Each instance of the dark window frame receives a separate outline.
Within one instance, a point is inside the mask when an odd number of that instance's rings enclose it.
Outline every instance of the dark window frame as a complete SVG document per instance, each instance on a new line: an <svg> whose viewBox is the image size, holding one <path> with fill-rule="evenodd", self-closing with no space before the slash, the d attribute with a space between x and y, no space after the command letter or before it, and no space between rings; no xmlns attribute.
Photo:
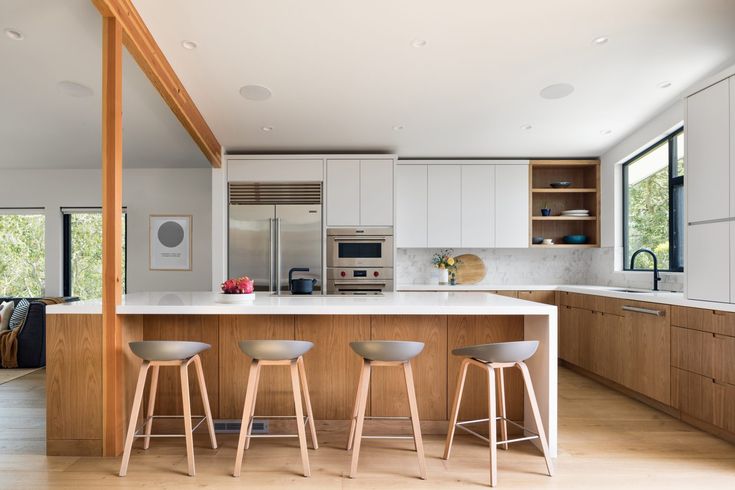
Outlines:
<svg viewBox="0 0 735 490"><path fill-rule="evenodd" d="M643 271L648 272L652 269L631 269L627 259L629 255L628 250L629 216L628 176L627 167L639 158L663 145L668 144L668 201L669 211L668 215L669 247L669 268L659 270L665 272L684 272L684 264L679 263L680 250L684 245L684 230L679 230L677 217L685 211L676 206L674 198L675 189L684 187L684 175L677 175L677 138L685 129L681 127L647 147L623 163L622 167L623 181L623 241L624 271Z"/></svg>
<svg viewBox="0 0 735 490"><path fill-rule="evenodd" d="M62 260L63 262L63 295L67 297L71 296L72 289L71 260L72 262L71 243L71 217L73 213L62 212L62 230L63 252ZM124 264L125 264L123 277L125 278L122 285L122 292L126 294L127 288L128 271L127 243L123 246L124 254ZM123 226L126 230L125 237L125 241L127 242L127 212L123 209ZM89 209L92 213L101 209L99 208L89 207L91 208L74 208L77 209Z"/></svg>

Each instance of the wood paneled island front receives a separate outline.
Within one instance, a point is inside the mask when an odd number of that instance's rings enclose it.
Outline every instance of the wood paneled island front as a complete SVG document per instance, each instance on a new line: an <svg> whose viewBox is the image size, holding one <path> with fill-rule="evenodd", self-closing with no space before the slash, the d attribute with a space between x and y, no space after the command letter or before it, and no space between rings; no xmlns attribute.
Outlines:
<svg viewBox="0 0 735 490"><path fill-rule="evenodd" d="M258 293L254 301L240 306L217 303L218 293L154 293L127 294L116 310L120 320L120 348L116 355L119 372L115 386L103 386L103 354L101 308L98 302L81 302L47 307L47 455L103 455L105 429L124 431L140 362L126 346L131 340L197 340L213 346L201 356L214 419L237 421L241 418L250 361L240 350L237 341L249 339L298 339L312 341L316 346L304 356L317 430L348 430L362 360L349 348L350 341L371 339L424 341L425 349L413 362L419 410L423 433L446 433L448 415L460 360L451 354L452 349L465 345L528 339L540 340L539 350L527 363L533 379L552 455L556 456L557 307L486 293L444 293L440 292L388 293L382 296L274 296ZM387 369L375 371L368 406L369 416L408 416L404 380ZM268 369L261 380L256 414L293 415L293 402L288 369ZM482 373L469 371L460 419L474 419L487 417L487 385ZM159 380L156 412L162 414L182 414L178 372L162 369ZM520 375L509 369L506 384L509 417L533 428L525 406ZM116 390L119 407L104 406L103 390ZM192 413L203 413L197 388L192 382ZM116 417L113 424L103 424L103 417Z"/></svg>

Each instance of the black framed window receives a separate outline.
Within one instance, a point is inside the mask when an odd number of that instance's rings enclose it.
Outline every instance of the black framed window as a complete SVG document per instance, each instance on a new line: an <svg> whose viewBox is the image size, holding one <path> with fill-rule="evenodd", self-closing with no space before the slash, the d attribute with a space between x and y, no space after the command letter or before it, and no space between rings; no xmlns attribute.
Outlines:
<svg viewBox="0 0 735 490"><path fill-rule="evenodd" d="M659 269L664 271L683 272L684 264L683 246L685 225L684 208L684 134L682 128L665 137L641 152L623 164L623 202L624 270L652 270L653 261L649 254L640 254L636 259L635 269L631 269L630 258L635 251L641 248L649 248L657 255Z"/></svg>
<svg viewBox="0 0 735 490"><path fill-rule="evenodd" d="M76 296L83 300L100 298L102 289L102 215L99 208L78 208L72 209L66 208L62 210L63 222L63 286L65 296ZM122 263L122 280L123 292L126 292L127 266L126 245L127 214L123 210Z"/></svg>

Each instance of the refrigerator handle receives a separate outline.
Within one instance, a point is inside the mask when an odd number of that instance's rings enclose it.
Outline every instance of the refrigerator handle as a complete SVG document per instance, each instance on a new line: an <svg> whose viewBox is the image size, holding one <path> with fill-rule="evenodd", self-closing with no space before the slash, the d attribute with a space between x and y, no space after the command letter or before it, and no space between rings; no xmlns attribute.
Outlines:
<svg viewBox="0 0 735 490"><path fill-rule="evenodd" d="M276 282L275 280L277 294L281 293L281 218L275 218L275 270Z"/></svg>
<svg viewBox="0 0 735 490"><path fill-rule="evenodd" d="M272 293L274 292L275 279L274 280L275 262L275 252L274 248L275 244L274 235L274 218L270 218L269 221L269 292Z"/></svg>

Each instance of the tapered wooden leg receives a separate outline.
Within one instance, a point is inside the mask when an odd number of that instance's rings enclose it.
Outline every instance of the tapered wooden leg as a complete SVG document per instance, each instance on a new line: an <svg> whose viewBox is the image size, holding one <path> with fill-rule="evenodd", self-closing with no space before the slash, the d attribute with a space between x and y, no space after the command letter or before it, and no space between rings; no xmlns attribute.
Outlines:
<svg viewBox="0 0 735 490"><path fill-rule="evenodd" d="M363 361L363 367L362 367L358 383L352 417L351 424L348 441L346 448L348 451L352 449L353 445L358 413L361 394L365 376L365 365L366 361Z"/></svg>
<svg viewBox="0 0 735 490"><path fill-rule="evenodd" d="M196 372L206 419L207 428L210 436L210 440L212 449L217 449L217 444L213 421L203 370L200 357L197 354L194 359L195 368Z"/></svg>
<svg viewBox="0 0 735 490"><path fill-rule="evenodd" d="M308 455L308 448L306 438L302 404L302 399L299 377L299 371L297 361L293 360L290 365L292 386L296 416L296 422L300 448L304 475L306 477L311 476Z"/></svg>
<svg viewBox="0 0 735 490"><path fill-rule="evenodd" d="M452 444L456 429L456 425L458 418L463 390L469 365L469 359L463 359L461 364L456 386L453 404L448 427L443 459L448 460L450 456Z"/></svg>
<svg viewBox="0 0 735 490"><path fill-rule="evenodd" d="M498 409L501 419L500 423L501 439L507 442L508 438L507 423L506 419L507 415L506 410L505 389L504 380L504 372L502 367L495 370L497 378L497 391ZM507 450L509 445L506 443L501 445L502 449Z"/></svg>
<svg viewBox="0 0 735 490"><path fill-rule="evenodd" d="M138 416L140 411L145 384L146 377L150 364L148 361L144 361L140 369L130 417L128 429L126 437L119 476L123 477L126 475L136 428Z"/></svg>
<svg viewBox="0 0 735 490"><path fill-rule="evenodd" d="M553 476L554 471L552 462L549 453L548 442L546 438L545 432L533 386L529 371L525 363L521 362L516 364L522 373L525 387L528 396L536 426L536 431L538 433L549 476Z"/></svg>
<svg viewBox="0 0 735 490"><path fill-rule="evenodd" d="M497 443L496 400L496 383L494 369L488 366L487 368L488 382L489 431L490 466L490 486L494 488L497 484Z"/></svg>
<svg viewBox="0 0 735 490"><path fill-rule="evenodd" d="M191 406L189 385L188 372L188 365L184 362L180 367L181 388L183 409L183 416L186 445L188 468L188 472L189 476L195 476L195 466L193 444L193 437L191 413Z"/></svg>
<svg viewBox="0 0 735 490"><path fill-rule="evenodd" d="M150 445L150 437L152 429L152 418L154 414L155 400L156 398L159 369L159 365L153 365L151 372L151 379L147 412L146 417L147 419L145 431L146 438L144 440L144 449L148 449Z"/></svg>
<svg viewBox="0 0 735 490"><path fill-rule="evenodd" d="M251 405L250 416L247 433L247 437L245 443L245 450L249 449L252 439L252 433L254 421L254 417L255 409L257 401L257 397L259 388L259 383L261 371L262 370L258 369L255 376L253 396Z"/></svg>
<svg viewBox="0 0 735 490"><path fill-rule="evenodd" d="M420 422L411 364L409 360L403 364L409 404L411 421L415 444L418 457L420 474L420 479L426 479L427 474Z"/></svg>
<svg viewBox="0 0 735 490"><path fill-rule="evenodd" d="M254 401L254 395L256 388L256 380L259 374L260 365L257 360L252 360L250 367L242 418L241 427L233 472L233 477L240 477L242 462L252 411L252 405Z"/></svg>
<svg viewBox="0 0 735 490"><path fill-rule="evenodd" d="M370 382L371 368L370 361L364 359L363 369L361 377L360 390L358 394L358 408L356 418L355 432L353 438L352 451L353 451L349 477L353 479L356 475L364 425L364 421Z"/></svg>
<svg viewBox="0 0 735 490"><path fill-rule="evenodd" d="M314 420L311 403L304 362L303 357L299 357L297 360L297 364L299 372L302 391L305 403L306 412L308 420L313 449L318 449L318 444Z"/></svg>

